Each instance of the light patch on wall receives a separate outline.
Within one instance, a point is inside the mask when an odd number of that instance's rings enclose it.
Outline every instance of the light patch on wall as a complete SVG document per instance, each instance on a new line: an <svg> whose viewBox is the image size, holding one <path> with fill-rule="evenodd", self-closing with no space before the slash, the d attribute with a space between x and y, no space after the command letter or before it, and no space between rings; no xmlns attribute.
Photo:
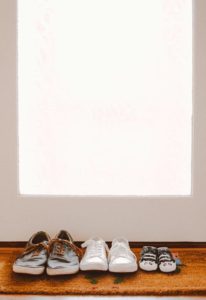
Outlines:
<svg viewBox="0 0 206 300"><path fill-rule="evenodd" d="M19 172L20 194L77 195L189 195L191 190L192 106L192 0L186 0L69 0L18 0L18 74L19 136Z"/></svg>

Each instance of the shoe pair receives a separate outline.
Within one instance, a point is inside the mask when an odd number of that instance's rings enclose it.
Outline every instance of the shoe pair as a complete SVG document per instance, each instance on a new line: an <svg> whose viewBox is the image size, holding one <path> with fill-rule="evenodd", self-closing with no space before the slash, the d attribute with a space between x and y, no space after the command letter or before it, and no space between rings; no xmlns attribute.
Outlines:
<svg viewBox="0 0 206 300"><path fill-rule="evenodd" d="M19 273L37 275L41 274L45 271L45 267L48 275L58 275L73 274L79 272L79 258L81 253L79 249L75 246L72 238L70 234L65 230L61 230L53 240L47 233L43 231L38 232L33 235L28 242L24 251L15 261L13 265L13 270L15 273Z"/></svg>
<svg viewBox="0 0 206 300"><path fill-rule="evenodd" d="M139 265L142 270L147 271L155 271L159 268L161 272L167 273L174 272L176 269L176 263L170 251L167 247L162 247L158 248L150 246L144 246L142 249L141 254L141 258L139 262Z"/></svg>
<svg viewBox="0 0 206 300"><path fill-rule="evenodd" d="M121 273L126 273L133 272L137 271L137 261L136 257L130 248L128 241L124 238L117 238L113 240L111 248L109 250L108 246L103 239L99 238L91 238L82 244L82 248L86 248L85 253L80 263L80 269L83 271L90 271L94 270L99 271L105 271L109 270L110 272Z"/></svg>

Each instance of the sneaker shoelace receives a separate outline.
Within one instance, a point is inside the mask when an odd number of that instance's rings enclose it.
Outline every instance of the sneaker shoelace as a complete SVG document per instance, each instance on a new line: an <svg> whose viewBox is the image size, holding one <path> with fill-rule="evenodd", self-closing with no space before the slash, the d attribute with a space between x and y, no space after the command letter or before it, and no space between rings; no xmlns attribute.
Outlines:
<svg viewBox="0 0 206 300"><path fill-rule="evenodd" d="M174 262L175 260L173 258L171 253L169 249L161 249L163 250L159 250L159 263L170 262Z"/></svg>
<svg viewBox="0 0 206 300"><path fill-rule="evenodd" d="M49 245L49 252L54 251L54 255L60 256L64 256L67 249L71 249L75 252L78 257L81 257L82 255L82 253L80 249L75 245L71 242L69 241L56 238L57 239L52 239Z"/></svg>
<svg viewBox="0 0 206 300"><path fill-rule="evenodd" d="M136 261L136 257L135 255L125 243L120 242L116 242L112 247L110 250L109 254L109 258L110 260L112 256L126 258L130 257L131 259L135 259Z"/></svg>
<svg viewBox="0 0 206 300"><path fill-rule="evenodd" d="M90 259L91 258L99 256L97 257L102 257L104 255L104 251L108 252L109 250L108 245L104 242L106 241L101 240L97 240L89 239L82 244L82 248L86 248L87 246L87 255Z"/></svg>
<svg viewBox="0 0 206 300"><path fill-rule="evenodd" d="M32 253L32 257L37 257L40 253L41 251L45 249L47 253L49 249L49 242L47 241L43 241L45 242L41 242L37 244L30 245L29 244L26 248L23 252L23 253L18 256L18 258L21 258L27 255Z"/></svg>
<svg viewBox="0 0 206 300"><path fill-rule="evenodd" d="M154 248L153 250L151 247L146 247L146 248L142 250L141 255L141 261L149 261L156 262L157 260L157 254Z"/></svg>
<svg viewBox="0 0 206 300"><path fill-rule="evenodd" d="M53 251L54 255L60 256L64 256L66 251L66 245L62 243L56 243Z"/></svg>

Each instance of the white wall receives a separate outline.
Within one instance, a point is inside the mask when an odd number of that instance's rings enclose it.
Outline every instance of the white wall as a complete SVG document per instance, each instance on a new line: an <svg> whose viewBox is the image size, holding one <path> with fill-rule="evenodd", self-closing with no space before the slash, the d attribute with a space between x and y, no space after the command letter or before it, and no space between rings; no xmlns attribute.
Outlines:
<svg viewBox="0 0 206 300"><path fill-rule="evenodd" d="M195 113L194 124L193 171L193 197L169 197L109 198L81 197L77 198L61 197L23 197L18 195L17 170L17 91L16 66L16 0L0 0L0 123L0 240L26 240L32 232L41 229L47 230L53 234L60 228L67 228L76 240L83 240L92 235L99 235L108 240L117 235L125 235L131 240L144 241L148 240L153 241L206 241L206 136L206 93L205 89L206 83L206 0L194 0L194 109Z"/></svg>

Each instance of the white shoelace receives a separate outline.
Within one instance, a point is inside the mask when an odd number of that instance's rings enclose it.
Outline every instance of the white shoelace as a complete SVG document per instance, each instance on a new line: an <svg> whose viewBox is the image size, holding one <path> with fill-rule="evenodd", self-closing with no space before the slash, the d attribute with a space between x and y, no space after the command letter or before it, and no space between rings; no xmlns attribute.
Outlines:
<svg viewBox="0 0 206 300"><path fill-rule="evenodd" d="M81 245L83 249L87 247L87 255L89 258L96 257L100 257L104 256L104 253L105 249L108 253L109 249L108 246L105 242L104 240L100 239L90 239L86 241Z"/></svg>
<svg viewBox="0 0 206 300"><path fill-rule="evenodd" d="M109 258L110 260L112 256L115 257L121 257L125 258L134 259L136 260L136 256L135 255L131 250L128 245L122 242L119 242L117 240L110 250L109 254Z"/></svg>

